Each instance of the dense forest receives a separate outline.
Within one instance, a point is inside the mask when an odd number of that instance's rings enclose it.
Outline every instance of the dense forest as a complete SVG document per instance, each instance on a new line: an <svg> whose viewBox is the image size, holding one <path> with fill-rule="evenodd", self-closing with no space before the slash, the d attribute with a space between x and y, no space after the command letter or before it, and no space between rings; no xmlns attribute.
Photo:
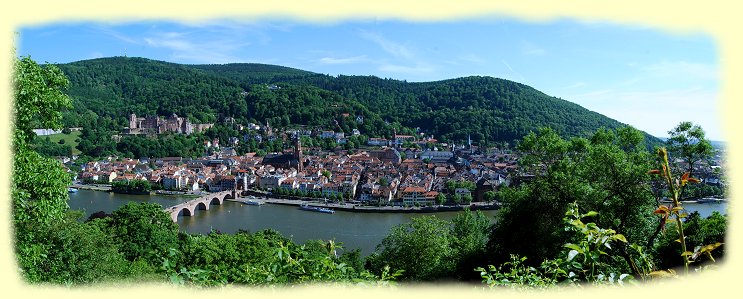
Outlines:
<svg viewBox="0 0 743 299"><path fill-rule="evenodd" d="M497 142L512 142L541 127L550 127L563 136L585 136L601 127L612 129L620 127L621 123L567 101L547 95L531 87L511 81L489 77L470 77L431 82L415 83L369 76L331 76L278 66L257 64L183 65L140 58L116 57L88 60L58 65L71 81L67 92L73 100L73 109L63 115L65 126L91 126L93 116L112 118L111 128L125 127L128 114L168 116L174 114L187 117L196 123L213 122L228 116L239 122L271 123L278 126L305 125L318 126L347 133L356 128L369 137L390 136L394 128L399 133L412 133L418 128L444 142L463 142L469 136L478 144L492 145ZM364 122L351 121L361 115ZM657 142L653 137L645 135L650 141Z"/></svg>

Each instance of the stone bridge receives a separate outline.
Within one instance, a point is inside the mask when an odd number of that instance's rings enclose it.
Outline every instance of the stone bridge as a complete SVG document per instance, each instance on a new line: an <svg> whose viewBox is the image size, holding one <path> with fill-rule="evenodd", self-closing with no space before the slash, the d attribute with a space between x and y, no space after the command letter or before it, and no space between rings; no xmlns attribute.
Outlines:
<svg viewBox="0 0 743 299"><path fill-rule="evenodd" d="M211 205L221 205L227 198L232 199L236 198L236 194L234 190L229 191L224 191L216 193L211 193L203 196L177 205L169 208L164 209L165 212L170 214L171 218L176 223L178 216L193 216L197 210L209 210Z"/></svg>

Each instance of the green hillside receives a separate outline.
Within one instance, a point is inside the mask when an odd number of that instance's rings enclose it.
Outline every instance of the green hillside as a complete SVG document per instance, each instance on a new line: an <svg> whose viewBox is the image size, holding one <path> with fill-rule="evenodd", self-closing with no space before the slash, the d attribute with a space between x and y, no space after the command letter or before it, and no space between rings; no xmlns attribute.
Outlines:
<svg viewBox="0 0 743 299"><path fill-rule="evenodd" d="M369 76L329 76L286 67L260 64L184 65L139 58L115 57L82 61L58 65L70 79L71 85L68 92L73 98L74 111L67 114L65 120L69 125L82 126L81 122L91 121L80 116L92 111L99 116L107 116L124 127L128 113L143 115L169 115L173 113L191 118L195 122L213 122L221 116L230 116L241 122L252 121L282 125L311 125L346 131L357 128L371 137L390 135L393 127L399 132L412 133L416 127L444 141L462 142L469 136L476 142L511 142L540 127L550 127L565 136L584 136L600 127L615 128L624 125L614 120L570 102L547 95L533 88L516 82L489 77L469 77L431 82L415 83ZM364 123L356 123L339 116L345 114L364 117Z"/></svg>

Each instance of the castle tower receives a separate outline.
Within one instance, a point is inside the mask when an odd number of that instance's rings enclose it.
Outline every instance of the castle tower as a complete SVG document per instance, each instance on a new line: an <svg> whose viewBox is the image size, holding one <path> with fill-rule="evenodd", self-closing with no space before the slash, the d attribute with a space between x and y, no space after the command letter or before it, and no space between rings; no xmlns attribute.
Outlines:
<svg viewBox="0 0 743 299"><path fill-rule="evenodd" d="M130 131L134 131L133 130L138 128L137 123L137 119L136 114L132 113L131 115L130 113L129 124Z"/></svg>

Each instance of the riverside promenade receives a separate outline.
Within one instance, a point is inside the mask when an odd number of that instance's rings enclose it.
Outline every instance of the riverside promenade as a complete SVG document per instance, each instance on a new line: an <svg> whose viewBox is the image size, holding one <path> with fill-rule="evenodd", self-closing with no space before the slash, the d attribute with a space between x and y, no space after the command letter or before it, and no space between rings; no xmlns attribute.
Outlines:
<svg viewBox="0 0 743 299"><path fill-rule="evenodd" d="M354 203L343 203L325 202L321 200L311 199L292 199L272 198L267 196L261 197L256 199L265 203L284 205L299 206L303 204L319 207L324 207L339 211L366 213L429 213L455 211L461 211L468 207L471 211L480 210L494 210L500 208L500 205L496 203L491 204L481 203L473 203L469 205L442 206L420 207L408 206L410 207L396 206L367 206Z"/></svg>

